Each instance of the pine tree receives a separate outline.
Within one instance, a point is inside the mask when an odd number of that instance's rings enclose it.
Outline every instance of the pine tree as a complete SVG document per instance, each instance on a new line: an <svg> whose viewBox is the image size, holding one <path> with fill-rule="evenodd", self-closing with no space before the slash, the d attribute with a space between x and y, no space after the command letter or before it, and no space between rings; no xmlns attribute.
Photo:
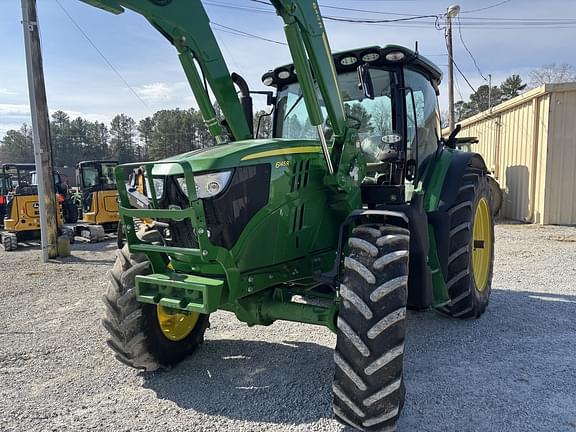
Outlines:
<svg viewBox="0 0 576 432"><path fill-rule="evenodd" d="M70 140L71 136L70 125L70 118L65 112L58 110L51 115L52 119L50 123L50 133L54 159L54 165L59 166L68 165L75 157L72 151Z"/></svg>
<svg viewBox="0 0 576 432"><path fill-rule="evenodd" d="M112 119L109 132L110 132L110 149L113 156L122 163L133 161L135 160L136 152L136 143L135 141L136 125L135 121L130 117L124 114L119 114Z"/></svg>
<svg viewBox="0 0 576 432"><path fill-rule="evenodd" d="M3 162L20 163L33 163L34 159L32 135L32 130L27 124L23 124L19 130L8 130L0 143L0 158Z"/></svg>
<svg viewBox="0 0 576 432"><path fill-rule="evenodd" d="M527 85L522 82L522 78L517 74L513 74L507 78L500 86L500 89L502 93L502 100L505 101L511 99L520 95L522 91L526 89Z"/></svg>

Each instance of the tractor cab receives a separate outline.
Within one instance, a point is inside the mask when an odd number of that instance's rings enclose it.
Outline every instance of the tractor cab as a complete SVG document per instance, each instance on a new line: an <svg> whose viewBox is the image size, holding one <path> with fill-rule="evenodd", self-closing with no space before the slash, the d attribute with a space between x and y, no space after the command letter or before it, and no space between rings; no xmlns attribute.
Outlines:
<svg viewBox="0 0 576 432"><path fill-rule="evenodd" d="M412 193L417 187L419 169L428 156L437 151L441 132L440 117L437 101L438 88L442 77L441 71L432 63L415 52L403 47L389 45L384 47L377 46L338 53L333 56L348 124L357 131L359 145L366 159L368 172L363 181L363 198L366 203L403 203L409 201ZM274 121L274 136L278 138L301 139L316 139L317 131L310 123L302 91L293 65L285 65L265 74L262 79L264 84L277 88L277 99ZM330 121L326 120L323 126L325 136L329 139L332 135ZM321 103L324 118L328 118L325 106ZM319 91L317 96L322 101Z"/></svg>

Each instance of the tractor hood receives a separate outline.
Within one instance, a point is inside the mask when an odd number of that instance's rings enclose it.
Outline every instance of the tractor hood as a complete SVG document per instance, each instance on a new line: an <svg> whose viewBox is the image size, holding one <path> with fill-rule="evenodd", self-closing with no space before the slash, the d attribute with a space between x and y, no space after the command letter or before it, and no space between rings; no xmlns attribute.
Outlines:
<svg viewBox="0 0 576 432"><path fill-rule="evenodd" d="M179 175L184 174L180 163L188 162L191 166L194 173L224 170L241 166L252 165L286 159L298 154L316 154L321 158L322 151L318 140L268 139L260 140L248 140L196 150L157 161L153 169L153 175L163 176L168 175Z"/></svg>

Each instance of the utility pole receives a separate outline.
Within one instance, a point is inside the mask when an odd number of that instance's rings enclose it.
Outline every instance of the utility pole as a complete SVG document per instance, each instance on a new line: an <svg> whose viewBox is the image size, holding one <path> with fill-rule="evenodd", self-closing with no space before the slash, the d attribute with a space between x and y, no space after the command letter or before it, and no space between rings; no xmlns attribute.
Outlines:
<svg viewBox="0 0 576 432"><path fill-rule="evenodd" d="M455 127L454 88L454 69L453 46L453 41L452 20L460 13L460 6L454 5L448 8L446 15L447 24L446 37L448 53L448 88L449 110L449 129L451 133Z"/></svg>
<svg viewBox="0 0 576 432"><path fill-rule="evenodd" d="M36 0L21 0L22 8L22 20L24 35L28 81L33 133L34 151L38 185L39 212L41 232L42 256L43 262L47 262L49 258L58 257L57 236L57 220L56 216L57 206L54 186L52 156L49 123L49 115L46 96L36 5Z"/></svg>
<svg viewBox="0 0 576 432"><path fill-rule="evenodd" d="M489 74L489 82L488 105L489 111L492 107L492 74Z"/></svg>

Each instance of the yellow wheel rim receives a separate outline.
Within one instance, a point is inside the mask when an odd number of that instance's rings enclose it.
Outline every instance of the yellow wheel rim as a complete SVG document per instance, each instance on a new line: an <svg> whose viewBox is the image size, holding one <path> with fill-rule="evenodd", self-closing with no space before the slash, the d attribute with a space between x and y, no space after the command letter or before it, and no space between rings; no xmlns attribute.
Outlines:
<svg viewBox="0 0 576 432"><path fill-rule="evenodd" d="M481 198L476 208L474 220L473 235L473 243L472 266L476 287L480 292L484 291L488 285L489 280L492 256L492 222L489 203L485 198Z"/></svg>
<svg viewBox="0 0 576 432"><path fill-rule="evenodd" d="M158 305L157 308L157 317L160 329L165 337L170 340L176 342L183 340L190 334L196 325L200 316L200 314L196 312L185 313L174 309L168 308Z"/></svg>

